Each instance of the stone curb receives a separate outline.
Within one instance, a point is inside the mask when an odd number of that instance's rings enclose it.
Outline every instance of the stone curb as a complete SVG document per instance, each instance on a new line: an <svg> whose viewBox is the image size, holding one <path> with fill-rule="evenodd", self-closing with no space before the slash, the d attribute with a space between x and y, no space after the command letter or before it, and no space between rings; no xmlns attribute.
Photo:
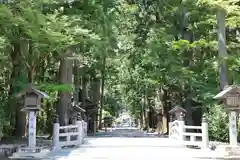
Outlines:
<svg viewBox="0 0 240 160"><path fill-rule="evenodd" d="M194 157L192 158L201 159L209 159L220 160L224 160L226 158L220 157Z"/></svg>
<svg viewBox="0 0 240 160"><path fill-rule="evenodd" d="M201 159L209 159L222 160L240 160L240 156L235 156L221 157L216 157L212 156L214 157L194 157L192 158Z"/></svg>

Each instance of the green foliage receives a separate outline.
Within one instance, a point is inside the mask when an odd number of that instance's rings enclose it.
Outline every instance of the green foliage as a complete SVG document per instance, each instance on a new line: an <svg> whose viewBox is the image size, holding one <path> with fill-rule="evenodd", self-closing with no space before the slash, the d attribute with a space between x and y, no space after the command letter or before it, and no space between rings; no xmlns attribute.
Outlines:
<svg viewBox="0 0 240 160"><path fill-rule="evenodd" d="M72 92L74 90L74 86L69 84L70 85L66 84L56 84L50 83L52 84L43 84L38 86L37 88L48 91L63 91Z"/></svg>
<svg viewBox="0 0 240 160"><path fill-rule="evenodd" d="M33 83L41 90L46 91L52 99L43 103L44 111L40 113L38 121L41 125L40 129L46 131L46 125L51 126L57 93L61 91L72 92L74 88L72 84L59 84L59 63L62 58L77 59L81 68L85 69L84 75L78 74L86 77L94 75L99 78L105 68L104 110L116 118L119 110L128 109L136 117L143 118L143 112L151 107L158 108L165 107L170 108L174 104L179 103L183 104L188 97L186 93L191 92L191 100L204 106L213 106L209 113L209 121L215 121L210 124L211 139L226 140L225 129L221 132L219 128L225 128L226 117L216 103L212 98L219 90L219 63L221 59L217 58L216 17L216 11L220 9L226 10L227 36L229 57L225 57L228 63L230 79L236 84L240 83L239 70L240 61L239 56L239 15L240 11L238 1L227 0L211 1L204 0L180 1L173 0L155 1L96 0L63 2L54 0L48 1L16 0L11 3L0 5L0 68L0 98L4 99L0 104L3 116L7 126L11 126L12 118L15 112L14 107L10 107L7 101L15 102L8 96L20 91L28 83ZM22 69L14 70L15 65ZM167 93L168 97L164 97L162 92ZM156 93L157 88L162 91ZM186 11L188 16L183 17ZM142 102L145 97L148 101ZM27 43L28 49L24 48ZM103 63L106 58L106 64ZM215 112L218 116L214 116Z"/></svg>
<svg viewBox="0 0 240 160"><path fill-rule="evenodd" d="M229 119L227 110L225 106L221 105L212 105L207 107L209 111L207 119L208 119L209 131L209 136L210 140L214 141L229 142ZM238 137L240 134L240 130L238 126ZM239 127L239 119L237 119L238 120L237 122Z"/></svg>
<svg viewBox="0 0 240 160"><path fill-rule="evenodd" d="M228 142L229 138L229 129L228 116L226 110L227 109L223 107L225 106L216 105L212 105L214 106L209 106L208 120L209 128L209 135L211 140L216 141Z"/></svg>
<svg viewBox="0 0 240 160"><path fill-rule="evenodd" d="M111 113L107 111L103 110L103 120L104 118L105 117L112 117Z"/></svg>
<svg viewBox="0 0 240 160"><path fill-rule="evenodd" d="M41 103L44 110L40 112L38 117L39 129L41 132L45 132L49 129L45 126L52 126L52 120L55 110L55 103L58 91L72 92L74 88L72 84L59 84L58 80L59 60L63 58L73 57L77 59L84 56L78 53L82 43L89 44L100 43L101 37L96 33L95 26L90 25L96 22L89 21L90 12L88 17L86 17L82 14L78 14L84 10L82 9L79 10L80 5L73 7L66 3L49 1L41 2L43 1L22 0L0 5L0 19L1 21L0 25L1 31L0 44L0 64L2 69L0 72L0 98L4 97L6 101L1 101L0 105L3 112L0 113L2 118L7 118L0 121L5 126L4 130L5 134L11 135L11 131L15 126L14 120L18 111L17 110L17 102L14 98L14 95L22 90L28 83L32 83L39 89L47 92L52 99L48 102ZM92 4L89 9L96 8L97 5ZM68 50L71 50L72 54L69 55ZM20 67L16 71L15 66ZM7 121L6 125L1 121ZM24 48L25 43L27 47Z"/></svg>
<svg viewBox="0 0 240 160"><path fill-rule="evenodd" d="M5 106L8 105L8 101L7 96L6 98L3 94L0 98L1 103L0 104L0 137L2 137L7 134L10 134L13 128L10 124L10 120L9 122L8 119L10 117L7 117L9 110L7 110L6 111Z"/></svg>

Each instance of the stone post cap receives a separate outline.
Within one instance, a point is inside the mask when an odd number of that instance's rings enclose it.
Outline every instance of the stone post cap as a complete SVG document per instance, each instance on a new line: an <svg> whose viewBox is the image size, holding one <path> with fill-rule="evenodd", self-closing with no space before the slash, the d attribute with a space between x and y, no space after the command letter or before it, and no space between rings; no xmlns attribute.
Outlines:
<svg viewBox="0 0 240 160"><path fill-rule="evenodd" d="M54 117L54 123L59 123L59 116L56 114Z"/></svg>
<svg viewBox="0 0 240 160"><path fill-rule="evenodd" d="M182 111L180 114L180 120L179 118L180 121L184 121L184 113Z"/></svg>
<svg viewBox="0 0 240 160"><path fill-rule="evenodd" d="M77 121L81 121L81 114L79 113L77 113Z"/></svg>
<svg viewBox="0 0 240 160"><path fill-rule="evenodd" d="M204 122L202 123L207 122L207 116L205 112L202 117L202 122Z"/></svg>

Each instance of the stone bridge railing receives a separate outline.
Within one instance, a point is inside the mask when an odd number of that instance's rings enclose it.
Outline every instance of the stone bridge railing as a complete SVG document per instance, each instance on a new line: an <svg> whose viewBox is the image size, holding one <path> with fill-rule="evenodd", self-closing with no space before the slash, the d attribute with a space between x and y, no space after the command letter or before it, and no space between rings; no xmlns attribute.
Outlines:
<svg viewBox="0 0 240 160"><path fill-rule="evenodd" d="M202 121L202 125L200 126L195 126L185 125L185 121L183 120L183 116L181 116L179 120L176 120L172 122L169 122L169 138L174 139L175 139L181 143L182 144L188 146L198 146L202 148L206 148L209 147L208 127L208 125L205 116L203 116ZM200 132L195 132L198 131Z"/></svg>
<svg viewBox="0 0 240 160"><path fill-rule="evenodd" d="M78 146L82 144L84 139L87 135L87 123L84 121L79 119L77 120L75 125L60 126L59 121L56 119L54 123L54 127L53 142L52 149L61 149L62 147L69 146Z"/></svg>

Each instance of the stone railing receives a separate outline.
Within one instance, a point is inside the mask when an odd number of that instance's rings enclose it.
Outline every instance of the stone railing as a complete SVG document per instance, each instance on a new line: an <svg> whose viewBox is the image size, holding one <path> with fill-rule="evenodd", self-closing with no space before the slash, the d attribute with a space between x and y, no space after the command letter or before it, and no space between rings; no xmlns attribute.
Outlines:
<svg viewBox="0 0 240 160"><path fill-rule="evenodd" d="M193 126L185 125L185 121L183 120L183 116L181 116L179 120L175 120L175 121L169 123L169 138L178 140L181 144L188 146L197 146L202 148L206 148L209 147L208 127L208 125L205 116L203 116L202 121L202 125L200 126ZM195 130L198 130L202 132L197 133L193 131ZM192 131L187 131L187 130L191 130Z"/></svg>
<svg viewBox="0 0 240 160"><path fill-rule="evenodd" d="M181 122L180 122L177 120L174 121L169 123L169 128L170 126L169 133L169 137L173 138L174 139L179 140L180 138L180 130L179 132L180 128L181 127L179 127Z"/></svg>
<svg viewBox="0 0 240 160"><path fill-rule="evenodd" d="M87 132L87 124L85 121L81 120L77 120L75 125L60 126L59 121L56 119L54 122L54 127L53 142L52 149L61 149L62 147L71 146L78 146L82 144L84 139L85 136L86 138Z"/></svg>

